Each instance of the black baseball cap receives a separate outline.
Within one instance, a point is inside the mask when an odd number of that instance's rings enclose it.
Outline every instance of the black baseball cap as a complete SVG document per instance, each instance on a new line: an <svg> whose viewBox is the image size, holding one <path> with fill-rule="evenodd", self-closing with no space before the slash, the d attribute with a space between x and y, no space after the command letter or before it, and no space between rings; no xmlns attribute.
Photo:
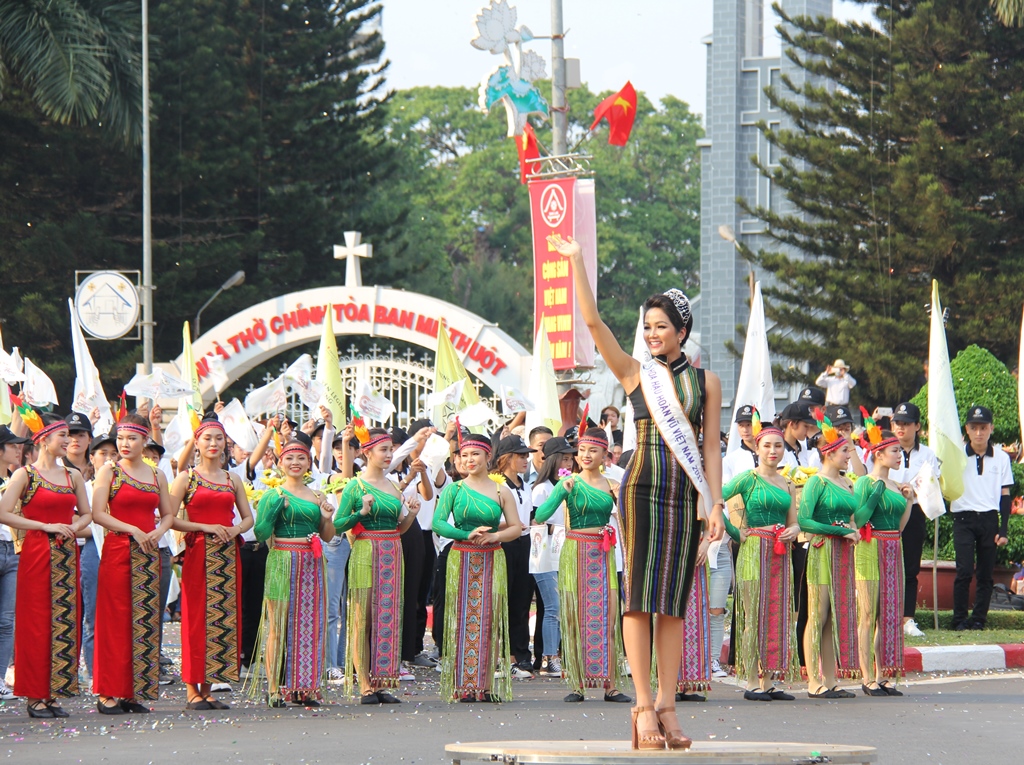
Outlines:
<svg viewBox="0 0 1024 765"><path fill-rule="evenodd" d="M152 449L156 451L158 455L163 456L166 450L162 445L151 439L145 445L144 449Z"/></svg>
<svg viewBox="0 0 1024 765"><path fill-rule="evenodd" d="M811 415L808 405L802 402L798 401L789 404L784 408L780 416L780 421L784 423L789 421L810 423L814 424L815 420Z"/></svg>
<svg viewBox="0 0 1024 765"><path fill-rule="evenodd" d="M538 451L529 447L519 435L510 435L500 440L495 451L496 458L506 454L520 454L524 455Z"/></svg>
<svg viewBox="0 0 1024 765"><path fill-rule="evenodd" d="M542 451L545 458L558 454L575 454L577 450L569 442L566 438L560 436L556 436L547 440L543 446Z"/></svg>
<svg viewBox="0 0 1024 765"><path fill-rule="evenodd" d="M826 407L825 414L833 425L849 424L853 424L854 422L850 408L844 405L836 405Z"/></svg>
<svg viewBox="0 0 1024 765"><path fill-rule="evenodd" d="M421 430L432 426L431 420L424 418L413 421L409 426L408 436L412 437Z"/></svg>
<svg viewBox="0 0 1024 765"><path fill-rule="evenodd" d="M394 446L400 446L410 439L407 431L400 426L395 425L390 429L390 433Z"/></svg>
<svg viewBox="0 0 1024 765"><path fill-rule="evenodd" d="M314 437L325 429L326 425L326 421L321 418L317 418L314 423L314 427L310 435Z"/></svg>
<svg viewBox="0 0 1024 765"><path fill-rule="evenodd" d="M821 406L824 406L826 402L824 389L812 386L810 386L801 390L797 398L798 401Z"/></svg>
<svg viewBox="0 0 1024 765"><path fill-rule="evenodd" d="M31 443L31 439L14 434L7 425L0 425L0 446L4 446L10 444L15 445Z"/></svg>
<svg viewBox="0 0 1024 765"><path fill-rule="evenodd" d="M896 408L894 413L891 418L891 422L915 423L920 423L920 410L918 406L908 402L904 402L899 404Z"/></svg>
<svg viewBox="0 0 1024 765"><path fill-rule="evenodd" d="M91 422L87 416L77 412L72 412L64 419L68 427L69 433L84 432L88 433L91 438L93 434Z"/></svg>
<svg viewBox="0 0 1024 765"><path fill-rule="evenodd" d="M90 444L89 451L90 455L98 449L105 444L110 444L116 447L116 429L112 429L109 433L101 434L93 439Z"/></svg>
<svg viewBox="0 0 1024 765"><path fill-rule="evenodd" d="M983 406L973 406L968 412L965 424L993 424L993 414L991 410Z"/></svg>
<svg viewBox="0 0 1024 765"><path fill-rule="evenodd" d="M754 407L750 405L745 405L738 408L735 415L734 420L736 423L745 422L752 422L754 411Z"/></svg>

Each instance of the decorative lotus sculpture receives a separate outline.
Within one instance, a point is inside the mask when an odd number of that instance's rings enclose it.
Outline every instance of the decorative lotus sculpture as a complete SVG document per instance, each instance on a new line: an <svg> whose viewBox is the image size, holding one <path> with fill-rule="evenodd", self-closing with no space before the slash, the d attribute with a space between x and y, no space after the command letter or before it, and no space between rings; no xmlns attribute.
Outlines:
<svg viewBox="0 0 1024 765"><path fill-rule="evenodd" d="M521 135L529 114L536 114L545 120L548 115L548 104L534 82L546 76L544 59L533 51L524 51L522 46L535 38L526 26L516 27L517 13L515 8L508 5L507 0L491 0L490 5L482 9L475 20L479 35L470 42L474 47L504 57L505 64L497 67L482 82L479 89L479 102L481 110L487 114L496 103L501 102L506 110L509 136Z"/></svg>

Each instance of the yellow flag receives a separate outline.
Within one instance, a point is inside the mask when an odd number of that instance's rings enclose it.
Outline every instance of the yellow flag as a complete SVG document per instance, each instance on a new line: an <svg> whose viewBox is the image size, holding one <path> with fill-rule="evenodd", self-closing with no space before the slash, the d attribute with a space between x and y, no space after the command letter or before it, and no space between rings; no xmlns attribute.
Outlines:
<svg viewBox="0 0 1024 765"><path fill-rule="evenodd" d="M457 404L441 404L434 407L432 421L439 429L443 429L451 416L480 401L479 396L469 377L464 365L451 341L446 325L443 320L438 330L438 342L435 363L435 375L434 394L440 393L461 379L465 379L460 400Z"/></svg>
<svg viewBox="0 0 1024 765"><path fill-rule="evenodd" d="M347 420L345 408L345 393L340 373L339 359L332 318L333 306L330 305L324 317L323 330L318 353L316 372L316 380L323 388L321 403L332 411L333 425L339 431ZM315 411L313 417L320 416Z"/></svg>
<svg viewBox="0 0 1024 765"><path fill-rule="evenodd" d="M0 380L0 424L9 425L12 419L12 415L9 386L2 380ZM3 350L2 336L0 336L0 351Z"/></svg>
<svg viewBox="0 0 1024 765"><path fill-rule="evenodd" d="M193 391L193 395L189 401L190 406L200 416L203 411L203 403L197 368L194 359L190 333L189 321L183 323L183 363L182 378Z"/></svg>
<svg viewBox="0 0 1024 765"><path fill-rule="evenodd" d="M531 372L529 383L529 397L536 408L526 414L525 429L527 436L535 427L544 426L556 433L561 429L562 423L556 378L553 366L550 344L543 321L541 321L535 339Z"/></svg>
<svg viewBox="0 0 1024 765"><path fill-rule="evenodd" d="M953 385L947 343L943 321L943 310L940 302L937 281L933 280L932 292L929 354L928 407L928 442L939 460L941 476L940 480L943 496L951 502L964 494L963 475L967 461Z"/></svg>

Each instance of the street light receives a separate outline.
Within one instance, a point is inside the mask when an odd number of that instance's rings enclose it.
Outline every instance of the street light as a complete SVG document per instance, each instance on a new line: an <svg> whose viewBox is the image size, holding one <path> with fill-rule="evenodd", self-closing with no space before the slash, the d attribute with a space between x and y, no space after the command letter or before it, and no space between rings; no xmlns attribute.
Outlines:
<svg viewBox="0 0 1024 765"><path fill-rule="evenodd" d="M224 291L243 284L245 280L245 273L242 269L232 275L228 280L224 282L216 292L207 300L197 312L194 323L194 337L198 338L201 334L200 329L200 318L203 311Z"/></svg>

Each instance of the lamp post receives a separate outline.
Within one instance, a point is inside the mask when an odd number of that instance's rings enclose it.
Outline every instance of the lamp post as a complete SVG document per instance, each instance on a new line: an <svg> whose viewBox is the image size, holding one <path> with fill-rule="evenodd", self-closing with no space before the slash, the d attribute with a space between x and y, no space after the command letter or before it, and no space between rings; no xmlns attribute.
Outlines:
<svg viewBox="0 0 1024 765"><path fill-rule="evenodd" d="M194 336L198 338L201 334L200 329L200 318L203 311L224 291L240 285L245 282L245 271L239 270L223 283L220 287L202 306L198 311L195 317L194 326Z"/></svg>

